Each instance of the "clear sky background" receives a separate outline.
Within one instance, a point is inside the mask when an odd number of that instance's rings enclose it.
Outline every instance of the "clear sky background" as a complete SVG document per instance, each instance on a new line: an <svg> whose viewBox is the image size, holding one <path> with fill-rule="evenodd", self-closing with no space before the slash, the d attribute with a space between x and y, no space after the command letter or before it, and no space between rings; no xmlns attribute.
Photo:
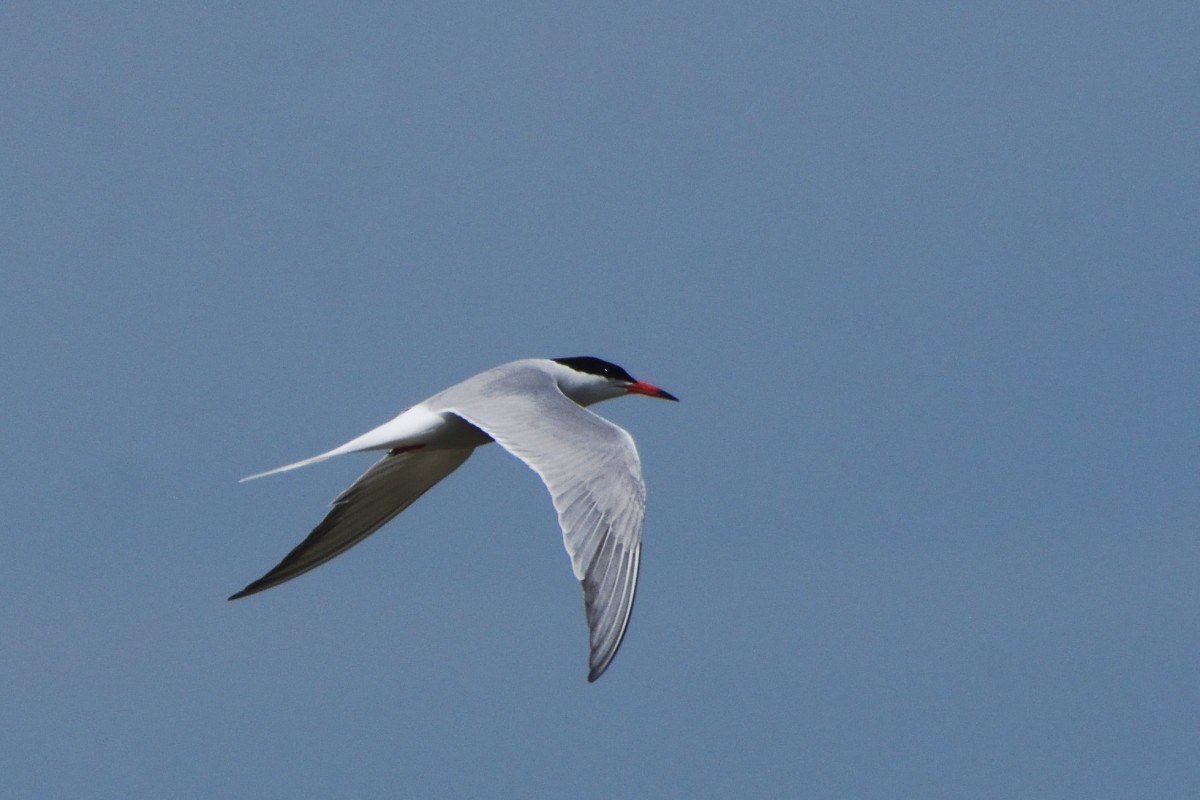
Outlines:
<svg viewBox="0 0 1200 800"><path fill-rule="evenodd" d="M498 797L1106 798L1200 796L1200 7L1195 3L457 3L56 6L8 1L0 10L0 301L5 527L0 572L0 760L4 796L93 798ZM352 457L241 486L237 478L335 446L453 382L501 362L528 356L600 355L681 396L680 405L630 398L597 408L636 436L650 490L641 586L627 641L606 676L587 685L584 612L547 496L535 475L498 448L488 448L382 532L317 572L247 601L224 601L295 545L371 458Z"/></svg>

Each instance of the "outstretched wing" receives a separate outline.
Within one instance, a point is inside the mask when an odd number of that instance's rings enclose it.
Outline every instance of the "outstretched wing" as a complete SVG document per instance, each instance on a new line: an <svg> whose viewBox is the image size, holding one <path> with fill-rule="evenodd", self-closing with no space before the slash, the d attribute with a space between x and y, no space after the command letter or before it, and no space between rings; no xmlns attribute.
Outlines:
<svg viewBox="0 0 1200 800"><path fill-rule="evenodd" d="M415 450L384 456L334 500L330 511L318 526L272 570L229 598L234 600L271 588L298 576L328 561L369 536L461 465L470 455L474 448Z"/></svg>
<svg viewBox="0 0 1200 800"><path fill-rule="evenodd" d="M550 375L531 369L498 374L483 373L491 380L467 381L437 397L445 407L482 430L538 473L552 496L575 576L581 581L590 636L589 681L594 681L605 671L621 644L631 613L637 583L645 502L645 491L639 458L632 438L625 430L585 409L563 395Z"/></svg>

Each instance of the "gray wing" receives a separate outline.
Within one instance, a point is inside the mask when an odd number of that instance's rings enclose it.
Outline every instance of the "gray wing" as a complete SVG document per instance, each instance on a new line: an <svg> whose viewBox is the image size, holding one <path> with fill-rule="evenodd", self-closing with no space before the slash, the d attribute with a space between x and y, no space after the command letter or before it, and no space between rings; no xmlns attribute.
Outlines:
<svg viewBox="0 0 1200 800"><path fill-rule="evenodd" d="M388 455L377 462L332 502L330 511L318 526L272 570L229 598L233 600L271 588L298 576L330 560L373 533L461 465L473 453L473 448L418 450Z"/></svg>
<svg viewBox="0 0 1200 800"><path fill-rule="evenodd" d="M448 409L482 430L538 473L552 497L575 576L581 581L590 636L589 681L595 681L605 671L622 643L633 605L638 575L645 501L645 491L639 458L632 438L625 430L581 407L561 393L551 376L536 369L522 369L498 373L494 370L443 392L437 399Z"/></svg>

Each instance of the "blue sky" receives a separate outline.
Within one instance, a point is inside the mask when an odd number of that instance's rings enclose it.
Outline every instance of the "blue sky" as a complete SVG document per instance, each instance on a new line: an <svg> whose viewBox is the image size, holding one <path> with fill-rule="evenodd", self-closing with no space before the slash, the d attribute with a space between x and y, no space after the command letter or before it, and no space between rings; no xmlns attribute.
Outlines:
<svg viewBox="0 0 1200 800"><path fill-rule="evenodd" d="M0 10L0 235L6 544L0 564L0 773L13 796L123 797L1196 797L1199 633L1200 115L1195 4L666 3L594 6L536 3L71 8L12 2ZM378 535L303 579L236 604L224 601L294 546L370 459L348 458L246 485L237 478L335 446L454 381L515 357L585 355L603 356L680 396L680 405L629 399L598 407L637 438L650 491L641 585L627 640L606 676L588 686L582 602L540 481L500 448L488 448Z"/></svg>

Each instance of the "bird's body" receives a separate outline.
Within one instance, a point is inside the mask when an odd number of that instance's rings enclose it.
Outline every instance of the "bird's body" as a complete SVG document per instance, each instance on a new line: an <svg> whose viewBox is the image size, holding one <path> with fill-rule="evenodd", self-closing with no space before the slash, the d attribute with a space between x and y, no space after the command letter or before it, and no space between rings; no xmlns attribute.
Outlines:
<svg viewBox="0 0 1200 800"><path fill-rule="evenodd" d="M276 586L324 563L371 534L462 464L477 447L495 440L539 473L552 496L575 575L583 585L591 645L589 681L603 673L618 649L630 615L637 581L645 492L637 450L627 432L583 407L631 392L675 400L669 393L634 379L618 366L591 357L519 360L482 372L413 406L379 427L325 453L244 479L248 480L301 467L346 453L387 450L387 454L336 499L324 520L272 570L229 599L236 599Z"/></svg>

